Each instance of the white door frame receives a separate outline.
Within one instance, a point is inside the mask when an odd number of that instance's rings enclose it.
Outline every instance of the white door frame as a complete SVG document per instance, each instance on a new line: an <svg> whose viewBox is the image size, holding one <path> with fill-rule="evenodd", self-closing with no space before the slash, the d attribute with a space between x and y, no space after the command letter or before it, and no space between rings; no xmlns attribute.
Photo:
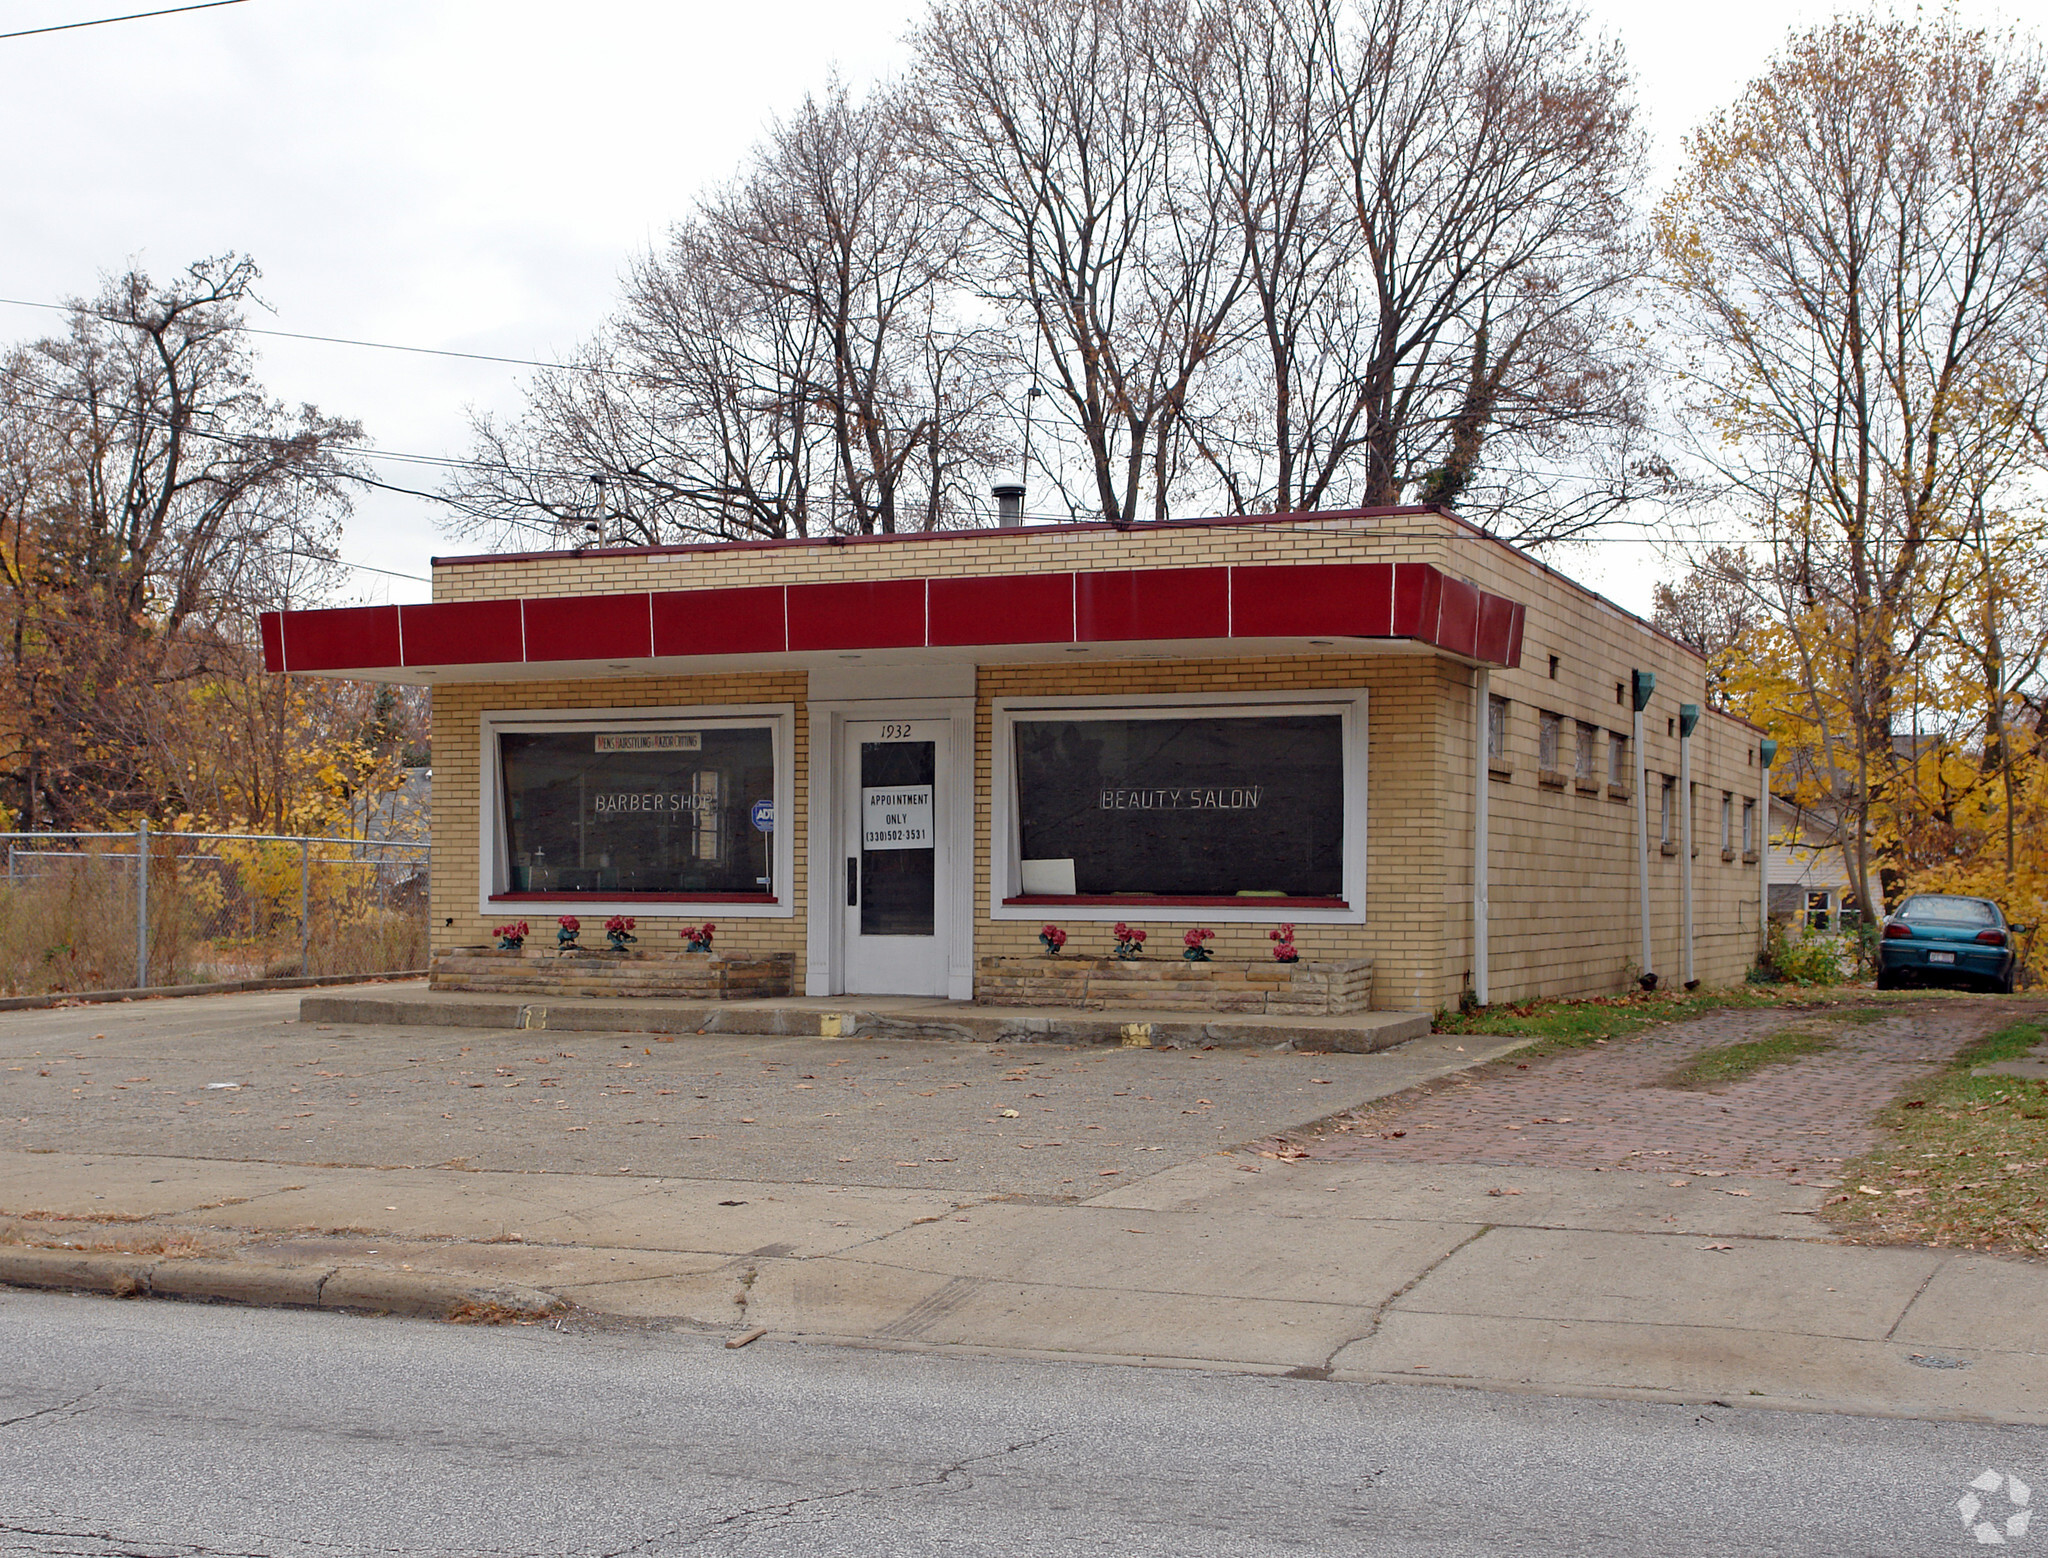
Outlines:
<svg viewBox="0 0 2048 1558"><path fill-rule="evenodd" d="M943 793L936 824L947 831L947 880L941 885L945 914L936 929L944 944L947 998L965 1001L973 998L975 699L968 696L813 700L808 705L808 826L806 844L807 905L805 995L832 996L845 992L844 939L845 908L839 864L846 850L840 780L846 765L847 723L883 720L947 720L950 726L950 759L941 779Z"/></svg>

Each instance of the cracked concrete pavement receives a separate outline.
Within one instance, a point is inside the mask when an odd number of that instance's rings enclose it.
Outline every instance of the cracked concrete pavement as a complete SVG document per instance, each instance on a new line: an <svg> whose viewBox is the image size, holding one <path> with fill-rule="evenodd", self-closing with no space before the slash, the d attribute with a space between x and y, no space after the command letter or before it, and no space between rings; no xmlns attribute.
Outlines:
<svg viewBox="0 0 2048 1558"><path fill-rule="evenodd" d="M1816 1222L1823 1187L1757 1177L1741 1197L1650 1173L1264 1156L1246 1148L1511 1050L1509 1042L1431 1037L1373 1055L1223 1054L705 1036L662 1045L618 1036L318 1027L293 1023L288 998L231 996L0 1017L0 1270L17 1283L443 1314L448 1293L531 1312L554 1296L616 1324L682 1325L877 1345L1205 1365L1322 1377L1413 1380L2037 1423L2048 1419L2048 1270L1964 1252L1841 1246ZM127 1285L85 1279L87 1267L125 1273Z"/></svg>

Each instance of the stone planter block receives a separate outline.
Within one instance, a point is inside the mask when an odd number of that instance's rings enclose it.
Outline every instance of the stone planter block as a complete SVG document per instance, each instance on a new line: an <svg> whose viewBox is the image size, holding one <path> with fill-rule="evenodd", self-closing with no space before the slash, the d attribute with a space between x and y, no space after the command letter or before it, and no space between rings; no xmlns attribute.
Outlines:
<svg viewBox="0 0 2048 1558"><path fill-rule="evenodd" d="M1063 1006L1102 1010L1155 1010L1284 1015L1343 1015L1370 1009L1374 960L1367 958L1335 963L1197 963L1177 958L1149 958L1127 961L1108 958L985 957L978 962L975 1000L986 1005Z"/></svg>
<svg viewBox="0 0 2048 1558"><path fill-rule="evenodd" d="M488 948L456 948L435 958L430 973L430 988L437 990L545 996L561 999L624 996L702 1000L788 997L793 988L794 954L786 952L757 957L710 953L609 952L590 949L564 956L551 949L530 947L514 953Z"/></svg>

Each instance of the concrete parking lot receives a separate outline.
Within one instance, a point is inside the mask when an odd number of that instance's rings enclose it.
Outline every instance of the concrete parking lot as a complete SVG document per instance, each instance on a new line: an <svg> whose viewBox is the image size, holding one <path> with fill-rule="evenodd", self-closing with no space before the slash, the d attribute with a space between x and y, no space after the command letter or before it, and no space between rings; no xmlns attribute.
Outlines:
<svg viewBox="0 0 2048 1558"><path fill-rule="evenodd" d="M300 1024L297 993L207 997L0 1014L0 1149L139 1154L329 1166L408 1167L834 1183L1050 1196L1096 1194L1108 1180L1145 1173L1334 1114L1480 1053L1486 1041L1433 1041L1373 1055L1246 1051L1171 1051L704 1035L683 1037Z"/></svg>

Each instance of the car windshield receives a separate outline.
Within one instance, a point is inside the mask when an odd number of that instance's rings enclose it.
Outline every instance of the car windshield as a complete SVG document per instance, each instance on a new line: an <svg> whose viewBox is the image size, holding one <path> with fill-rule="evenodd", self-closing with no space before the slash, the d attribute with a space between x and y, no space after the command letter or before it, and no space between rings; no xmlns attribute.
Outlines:
<svg viewBox="0 0 2048 1558"><path fill-rule="evenodd" d="M1995 906L1986 900L1942 895L1917 895L1907 900L1898 911L1900 919L1992 925L1999 923L1999 915Z"/></svg>

